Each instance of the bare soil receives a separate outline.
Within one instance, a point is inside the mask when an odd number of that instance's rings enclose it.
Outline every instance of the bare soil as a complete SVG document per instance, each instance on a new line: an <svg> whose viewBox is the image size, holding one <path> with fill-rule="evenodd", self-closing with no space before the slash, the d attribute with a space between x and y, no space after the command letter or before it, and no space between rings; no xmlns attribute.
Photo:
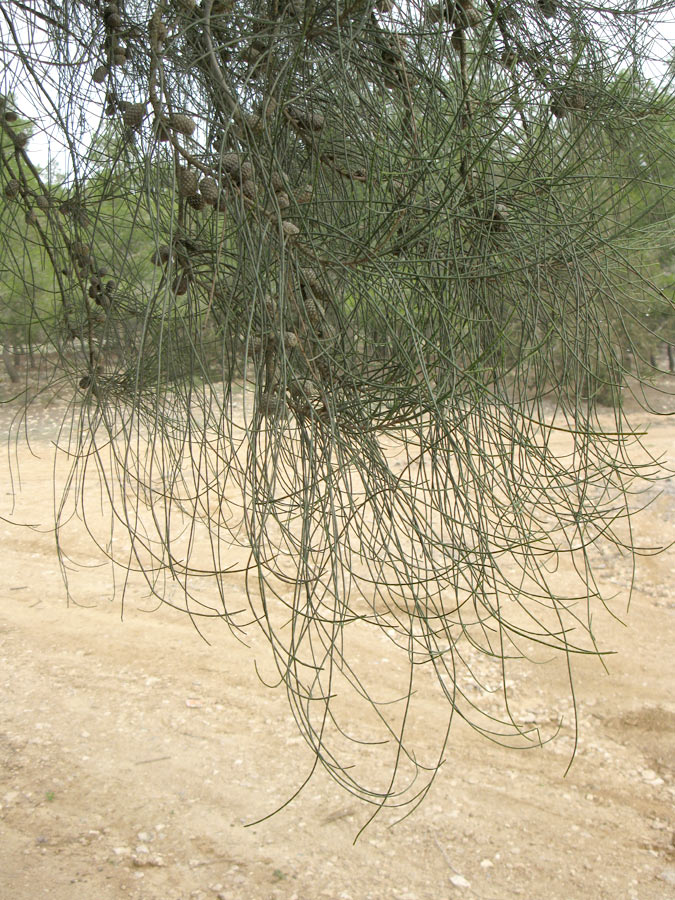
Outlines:
<svg viewBox="0 0 675 900"><path fill-rule="evenodd" d="M603 646L617 651L603 666L592 657L575 664L580 743L568 774L573 735L568 716L558 738L539 749L518 752L493 745L456 720L440 775L425 803L403 822L387 810L353 841L371 811L319 772L291 804L258 825L249 825L288 801L310 771L312 759L294 724L284 692L264 687L253 668L264 648L243 646L222 626L208 629L208 645L185 618L149 599L140 581L131 580L123 612L110 580L82 530L69 574L73 602L67 603L52 532L52 443L63 411L58 407L33 411L31 444L18 443L22 482L11 482L4 466L0 556L0 897L22 900L47 894L55 900L238 898L443 900L455 897L661 900L675 895L675 553L640 557L630 609L616 605L626 624L606 615L596 623ZM527 721L553 724L568 700L559 668L540 666L518 682L518 701ZM636 543L651 546L675 541L675 479L668 479L636 522ZM675 468L675 420L643 414L650 427L647 445ZM615 554L603 560L602 581L620 594L630 577L630 560ZM384 684L391 670L385 646L377 635L362 638L357 651L379 669ZM374 777L386 774L377 752L364 750ZM434 721L433 700L426 713Z"/></svg>

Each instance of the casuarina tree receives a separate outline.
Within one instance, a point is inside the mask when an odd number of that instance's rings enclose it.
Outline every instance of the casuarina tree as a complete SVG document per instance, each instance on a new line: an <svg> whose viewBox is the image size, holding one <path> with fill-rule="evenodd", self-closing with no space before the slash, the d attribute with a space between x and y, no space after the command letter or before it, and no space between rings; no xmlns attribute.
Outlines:
<svg viewBox="0 0 675 900"><path fill-rule="evenodd" d="M493 740L534 746L541 736L510 712L510 665L559 655L568 661L572 691L575 655L598 652L592 622L607 602L593 568L603 544L631 553L629 500L640 479L659 474L626 422L621 403L627 354L640 359L641 308L671 302L641 265L650 209L668 194L659 167L672 165L672 98L657 36L672 4L634 0L589 5L578 0L374 0L125 0L7 1L0 11L5 80L2 114L3 266L30 284L30 254L52 273L52 315L40 319L49 346L60 354L57 377L72 386L68 446L72 467L57 514L57 531L74 513L87 521L88 484L102 485L110 513L108 540L91 531L116 566L143 572L152 590L163 600L172 581L197 628L204 617L220 617L238 637L260 628L313 763L377 809L394 803L408 809L424 796L442 759L455 713ZM436 756L420 760L407 736L418 705L435 693L442 702ZM359 642L370 631L381 635L386 655L407 671L403 692L389 695L386 665L376 667ZM30 150L42 131L61 147L61 182L46 180ZM388 780L374 785L353 766L367 743L390 761ZM369 710L363 734L351 725L356 704ZM16 122L18 113L32 121L33 138ZM25 316L40 315L28 289ZM483 701L501 693L502 712Z"/></svg>

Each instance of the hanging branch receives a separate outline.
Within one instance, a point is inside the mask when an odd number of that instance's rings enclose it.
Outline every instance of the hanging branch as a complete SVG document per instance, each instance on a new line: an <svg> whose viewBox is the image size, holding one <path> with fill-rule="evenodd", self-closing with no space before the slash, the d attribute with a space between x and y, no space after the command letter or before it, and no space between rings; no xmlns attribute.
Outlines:
<svg viewBox="0 0 675 900"><path fill-rule="evenodd" d="M260 628L276 675L316 765L369 804L410 809L424 798L442 761L455 712L492 741L537 746L544 738L520 723L510 698L511 662L561 656L569 667L572 698L575 656L599 652L593 622L609 602L594 573L603 544L630 550L631 491L661 471L655 461L634 461L634 434L620 406L627 351L638 361L646 348L643 310L668 299L643 267L646 219L673 208L664 168L672 164L673 91L654 80L654 22L671 4L519 2L445 0L441 5L280 0L50 3L8 1L1 50L14 61L3 86L0 178L5 198L0 242L6 281L23 278L39 241L53 271L50 316L42 315L46 298L25 300L26 321L41 316L62 376L73 386L70 471L57 512L56 539L75 515L116 569L139 573L162 601L171 603L165 578L182 586L182 607L197 627L204 618L220 618L238 635ZM31 99L35 131L55 128L70 156L68 176L57 186L40 172L14 107ZM435 755L422 760L414 747L417 709L432 694L444 705ZM110 534L96 530L88 515L90 479L97 479L110 499ZM357 765L364 742L388 760L390 779L373 785ZM376 669L361 647L373 632L389 643L392 668ZM110 538L121 526L130 540L124 552ZM363 732L354 729L353 706L362 707ZM83 341L81 354L63 343L76 335Z"/></svg>

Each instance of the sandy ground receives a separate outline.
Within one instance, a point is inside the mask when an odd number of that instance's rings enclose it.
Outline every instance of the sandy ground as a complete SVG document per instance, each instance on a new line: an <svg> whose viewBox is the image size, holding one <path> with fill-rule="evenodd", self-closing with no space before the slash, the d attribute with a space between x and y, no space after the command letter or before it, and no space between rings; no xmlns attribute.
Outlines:
<svg viewBox="0 0 675 900"><path fill-rule="evenodd" d="M57 900L128 897L140 900L296 898L431 900L450 898L625 898L647 900L675 897L675 551L640 560L627 626L607 617L597 624L605 646L616 650L605 671L596 659L580 659L576 671L580 726L578 755L566 776L572 740L568 726L545 748L523 752L496 747L456 721L440 775L423 805L402 823L388 810L353 841L371 811L319 772L295 801L267 821L249 826L288 800L310 771L311 757L295 727L283 691L264 688L253 669L257 651L240 645L223 626L208 630L209 645L201 640L185 617L156 606L137 583L130 584L123 620L106 568L99 568L83 533L71 579L73 602L67 605L50 527L52 443L59 410L39 414L30 451L21 444L22 494L12 518L35 526L19 528L1 521L0 654L0 897L21 900L46 894ZM530 721L549 725L567 702L559 668L543 666L524 675L518 685L518 700ZM675 479L670 479L649 510L636 520L636 540L647 545L675 540ZM675 466L675 421L651 416L648 445ZM388 678L387 648L376 635L360 644L358 652ZM606 585L622 589L628 581L629 561L611 556L601 572ZM4 474L2 515L10 515L13 487ZM376 777L384 764L374 752L367 763ZM437 713L430 699L429 720Z"/></svg>

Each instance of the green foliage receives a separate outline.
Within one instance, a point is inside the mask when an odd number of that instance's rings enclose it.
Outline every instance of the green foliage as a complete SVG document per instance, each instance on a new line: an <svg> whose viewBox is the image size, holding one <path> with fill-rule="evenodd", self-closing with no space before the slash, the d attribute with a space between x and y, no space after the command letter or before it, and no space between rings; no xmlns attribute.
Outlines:
<svg viewBox="0 0 675 900"><path fill-rule="evenodd" d="M72 471L56 527L85 508L87 460L108 457L97 473L114 502L110 528L123 524L132 544L128 556L105 547L116 565L139 567L160 598L165 575L180 583L192 621L218 616L235 632L259 626L303 737L332 778L376 807L419 803L434 778L455 712L493 741L540 744L510 712L507 671L512 660L535 658L537 645L566 658L597 651L593 611L607 602L593 575L593 551L602 543L628 546L622 524L634 480L658 474L656 463L631 461L633 434L618 404L628 350L638 357L671 314L665 236L672 218L673 106L671 86L646 79L655 15L671 5L623 3L591 10L580 2L375 3L161 2L129 1L118 5L37 3L33 13L10 1L28 28L22 47L6 46L24 65L16 80L57 79L64 108L41 111L71 147L72 176L60 187L45 185L6 121L2 178L18 181L21 209L42 191L52 203L37 232L55 273L52 339L58 331L79 340L80 352L63 354L62 365L76 389ZM402 703L385 702L371 666L353 650L351 635L376 628L408 670ZM348 710L362 702L372 715L370 732L355 742L382 742L391 752L392 782L374 787L353 770ZM419 699L435 689L448 703L436 760L420 762L407 742ZM482 664L500 684L505 702L500 717L486 706ZM26 240L8 267L20 283L36 249ZM245 604L231 601L233 571L241 575ZM44 30L48 44L37 53L30 27ZM23 235L16 226L2 238L8 246ZM598 404L615 405L609 424ZM556 577L564 565L573 573L568 583ZM205 580L219 595L205 599Z"/></svg>
<svg viewBox="0 0 675 900"><path fill-rule="evenodd" d="M0 196L0 228L4 236L3 251L0 261L0 340L4 343L18 344L39 343L44 337L43 321L48 331L54 314L53 281L50 262L29 218L31 207L25 207L20 196L8 197L6 193L13 194L9 176L2 184L4 191ZM6 163L15 148L13 137L4 130L0 135L0 158L6 171ZM28 135L30 131L27 121L18 119L11 133ZM25 189L33 193L38 183L30 172L25 183Z"/></svg>

